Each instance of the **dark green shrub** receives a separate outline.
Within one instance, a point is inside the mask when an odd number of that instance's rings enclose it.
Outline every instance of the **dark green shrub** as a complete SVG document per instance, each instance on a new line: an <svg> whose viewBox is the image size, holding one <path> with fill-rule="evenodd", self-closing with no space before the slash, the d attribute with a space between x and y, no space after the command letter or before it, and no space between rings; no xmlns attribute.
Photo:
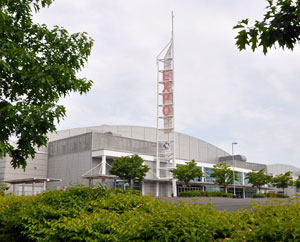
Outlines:
<svg viewBox="0 0 300 242"><path fill-rule="evenodd" d="M265 204L253 204L247 209L234 212L218 211L210 204L189 205L185 202L175 204L163 202L157 199L153 200L149 197L108 191L102 188L93 188L77 187L65 192L57 191L49 191L38 196L30 197L5 196L0 198L0 242L26 242L87 241L91 242L106 241L120 242L127 241L226 241L300 241L300 203L292 200L283 200L269 201ZM213 192L213 195L218 196L223 193ZM207 196L210 192L202 192Z"/></svg>
<svg viewBox="0 0 300 242"><path fill-rule="evenodd" d="M266 196L270 198L289 198L289 196L284 194L278 193L267 193Z"/></svg>
<svg viewBox="0 0 300 242"><path fill-rule="evenodd" d="M254 193L253 198L266 198L267 196L267 194L255 194Z"/></svg>
<svg viewBox="0 0 300 242"><path fill-rule="evenodd" d="M209 192L207 191L203 191L195 190L193 191L187 191L179 193L179 196L182 197L233 197L233 194L229 193L227 193L216 191Z"/></svg>
<svg viewBox="0 0 300 242"><path fill-rule="evenodd" d="M128 189L126 190L118 188L113 189L111 190L114 191L116 193L126 194L141 195L141 191L140 190L136 190Z"/></svg>

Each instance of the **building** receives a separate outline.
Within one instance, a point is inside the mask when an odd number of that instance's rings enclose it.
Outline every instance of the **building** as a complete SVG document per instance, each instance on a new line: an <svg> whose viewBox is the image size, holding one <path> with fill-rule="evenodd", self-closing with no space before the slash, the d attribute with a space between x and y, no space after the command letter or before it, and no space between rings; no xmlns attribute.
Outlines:
<svg viewBox="0 0 300 242"><path fill-rule="evenodd" d="M290 171L291 172L293 173L291 175L294 181L295 180L300 176L300 169L296 167L290 165L284 164L273 164L267 166L267 173L273 176L280 175L278 174L283 174ZM285 193L289 195L292 195L300 192L300 190L297 190L296 187L292 186L285 189ZM281 193L282 191L282 189L275 189L277 193L278 192Z"/></svg>
<svg viewBox="0 0 300 242"><path fill-rule="evenodd" d="M120 180L109 174L109 170L114 158L124 156L137 154L142 157L150 168L142 184L134 184L137 188L141 189L143 194L150 194L158 196L172 196L171 177L169 170L160 169L160 178L158 179L156 175L156 128L134 126L112 125L101 125L101 126L71 129L60 131L49 135L49 140L48 147L38 150L35 159L28 161L28 165L25 172L21 169L14 170L10 165L10 161L9 157L4 157L0 162L0 179L14 185L14 192L21 194L30 194L34 186L34 193L40 192L46 188L51 189L55 188L60 189L64 188L72 184L90 184L98 182L104 183L109 187L116 185L120 187L127 186L126 182ZM256 191L245 179L247 173L253 170L257 170L264 169L275 174L275 167L277 173L287 169L293 169L289 166L268 166L262 164L247 162L245 157L240 155L235 155L234 158L227 152L213 145L199 139L180 133L176 133L176 164L184 164L188 161L195 160L199 167L203 168L204 177L195 180L191 182L191 189L197 189L209 191L220 190L220 187L213 184L213 178L210 177L212 165L222 162L226 162L229 166L233 166L238 173L240 181L235 183L236 194L240 197L251 197ZM183 184L177 181L177 191L179 192L185 189ZM295 166L293 171L298 171ZM232 191L233 185L228 190ZM267 190L271 188L264 188Z"/></svg>

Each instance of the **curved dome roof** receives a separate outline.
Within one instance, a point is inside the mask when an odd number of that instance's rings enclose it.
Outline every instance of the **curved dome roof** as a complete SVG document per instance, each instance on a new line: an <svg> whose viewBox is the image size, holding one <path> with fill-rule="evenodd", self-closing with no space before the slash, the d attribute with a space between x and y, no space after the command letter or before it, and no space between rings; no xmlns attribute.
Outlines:
<svg viewBox="0 0 300 242"><path fill-rule="evenodd" d="M119 125L100 125L102 126L97 126L71 129L58 131L49 135L49 142L53 141L90 132L107 133L112 133L113 135L120 136L128 138L142 140L152 142L156 142L156 128L150 127L139 126ZM201 162L205 162L216 163L219 157L225 156L231 155L230 154L219 148L215 146L197 138L191 136L176 132L176 147L175 147L177 159L190 160L195 160Z"/></svg>
<svg viewBox="0 0 300 242"><path fill-rule="evenodd" d="M294 166L286 164L273 164L271 165L267 165L267 171L268 173L272 173L274 175L282 174L287 172L290 171L298 175L299 174L300 176L300 169Z"/></svg>

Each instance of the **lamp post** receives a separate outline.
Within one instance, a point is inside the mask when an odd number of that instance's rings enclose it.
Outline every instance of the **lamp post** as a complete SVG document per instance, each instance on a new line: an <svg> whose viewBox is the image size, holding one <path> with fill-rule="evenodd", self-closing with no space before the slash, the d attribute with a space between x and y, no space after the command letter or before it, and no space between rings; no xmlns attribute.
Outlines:
<svg viewBox="0 0 300 242"><path fill-rule="evenodd" d="M232 142L232 159L233 173L233 183L234 193L234 197L236 197L235 181L235 173L234 169L235 165L234 162L235 164L234 157L234 145L239 144L236 142Z"/></svg>

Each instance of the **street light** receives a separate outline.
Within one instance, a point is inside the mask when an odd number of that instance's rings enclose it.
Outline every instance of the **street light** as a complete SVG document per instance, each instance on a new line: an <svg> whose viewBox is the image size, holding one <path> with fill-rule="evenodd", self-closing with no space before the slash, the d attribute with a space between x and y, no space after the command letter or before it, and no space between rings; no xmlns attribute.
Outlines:
<svg viewBox="0 0 300 242"><path fill-rule="evenodd" d="M235 165L234 162L235 164L234 157L234 145L239 144L236 142L232 142L232 159L233 173L233 183L234 193L234 197L236 197L235 181L235 173L234 169Z"/></svg>

